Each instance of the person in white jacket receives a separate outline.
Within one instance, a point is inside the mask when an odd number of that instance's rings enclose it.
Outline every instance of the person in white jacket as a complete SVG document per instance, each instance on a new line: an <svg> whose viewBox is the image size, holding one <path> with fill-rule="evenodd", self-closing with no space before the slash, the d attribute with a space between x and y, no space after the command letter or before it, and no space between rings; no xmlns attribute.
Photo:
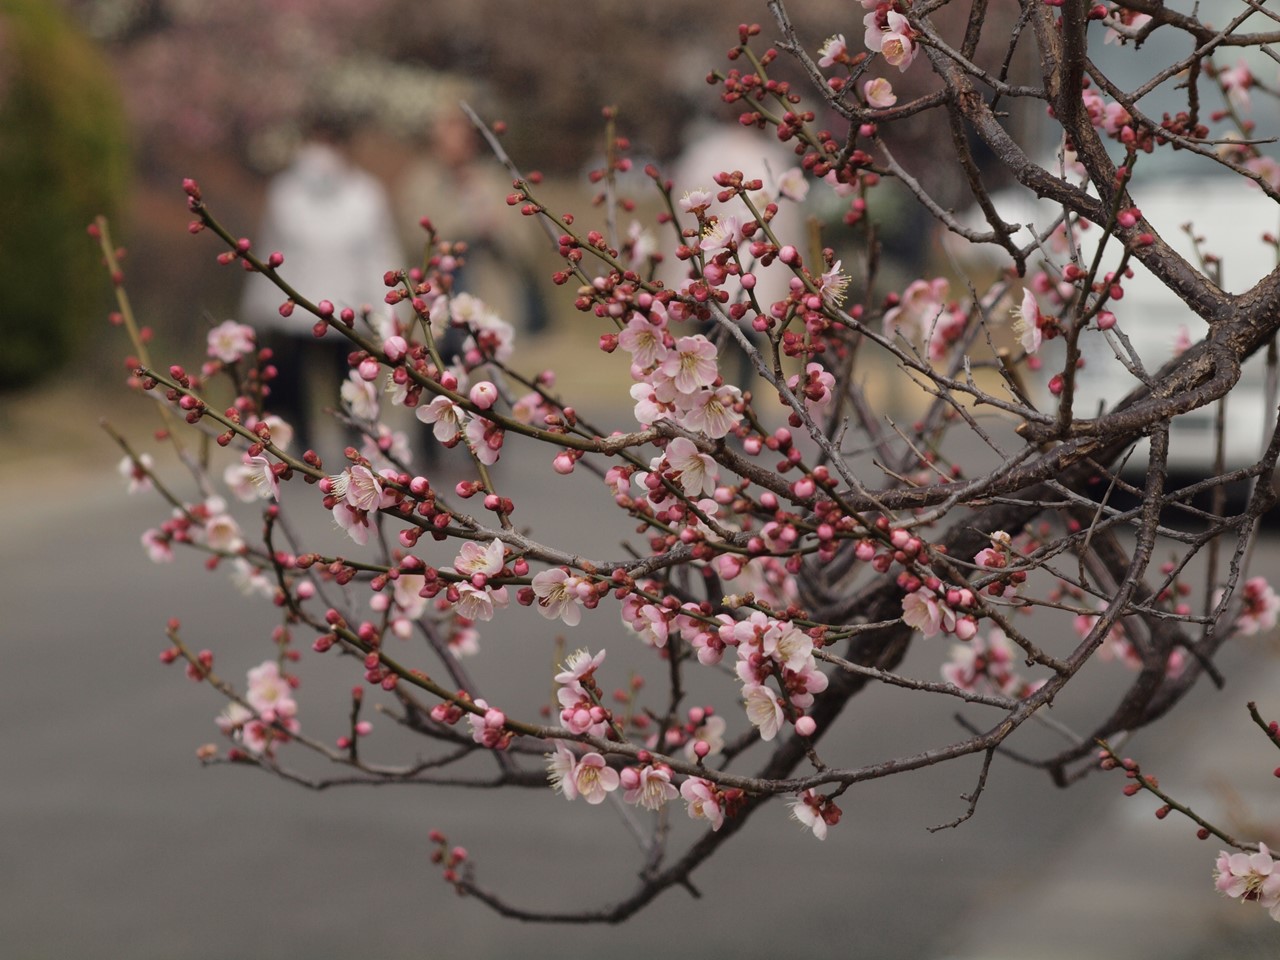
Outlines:
<svg viewBox="0 0 1280 960"><path fill-rule="evenodd" d="M345 152L350 130L339 121L328 117L313 120L290 166L275 176L268 187L262 224L253 246L264 257L277 250L285 257L278 273L295 289L314 302L330 300L338 311L350 307L358 317L368 310L375 317L386 317L384 273L402 268L405 262L385 189L375 177L351 163ZM242 319L259 330L260 343L273 349L278 376L272 381L266 407L293 425L300 449L306 449L315 438L312 407L337 404L337 382L347 376L348 342L333 331L319 339L311 332L316 318L300 310L282 315L283 294L269 279L253 273L246 282L241 308Z"/></svg>

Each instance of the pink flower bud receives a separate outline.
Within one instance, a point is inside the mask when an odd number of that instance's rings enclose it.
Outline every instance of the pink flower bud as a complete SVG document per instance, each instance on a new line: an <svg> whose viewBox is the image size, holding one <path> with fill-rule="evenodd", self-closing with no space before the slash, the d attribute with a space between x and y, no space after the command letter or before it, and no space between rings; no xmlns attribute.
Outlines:
<svg viewBox="0 0 1280 960"><path fill-rule="evenodd" d="M472 387L469 394L472 402L478 409L487 410L491 408L498 398L498 393L494 384L488 381L481 381Z"/></svg>
<svg viewBox="0 0 1280 960"><path fill-rule="evenodd" d="M360 363L358 367L358 374L365 382L371 382L377 379L381 368L379 362L375 359L371 358L367 358Z"/></svg>
<svg viewBox="0 0 1280 960"><path fill-rule="evenodd" d="M796 732L802 736L811 737L816 731L817 726L816 721L811 717L806 715L797 719L795 723Z"/></svg>
<svg viewBox="0 0 1280 960"><path fill-rule="evenodd" d="M407 354L408 350L408 345L406 340L402 337L398 335L393 335L385 340L383 346L383 350L389 361L393 362L397 362Z"/></svg>
<svg viewBox="0 0 1280 960"><path fill-rule="evenodd" d="M575 463L574 458L566 451L559 454L554 458L552 466L557 473L564 475L571 473L574 469Z"/></svg>

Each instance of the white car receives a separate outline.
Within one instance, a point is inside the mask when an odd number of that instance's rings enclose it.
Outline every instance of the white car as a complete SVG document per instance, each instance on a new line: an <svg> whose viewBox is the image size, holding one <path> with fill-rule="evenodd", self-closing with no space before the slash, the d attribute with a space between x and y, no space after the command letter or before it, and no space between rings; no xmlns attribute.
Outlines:
<svg viewBox="0 0 1280 960"><path fill-rule="evenodd" d="M1142 213L1171 247L1198 267L1204 253L1220 258L1215 267L1221 287L1231 293L1243 293L1276 267L1276 247L1263 241L1263 234L1280 235L1280 207L1247 180L1223 171L1223 175L1155 178L1135 183L1130 191ZM1109 305L1118 320L1116 328L1125 335L1150 375L1173 356L1179 341L1199 342L1208 326L1136 260L1130 260L1135 276L1124 281L1123 299ZM1265 357L1257 354L1244 365L1240 381L1226 399L1225 461L1229 469L1255 463L1265 447L1275 412L1268 409L1264 388ZM1118 358L1124 354L1116 333L1091 330L1079 340L1086 365L1078 372L1073 411L1077 418L1092 417L1111 408L1140 382ZM1169 469L1184 479L1210 475L1215 461L1215 403L1174 418L1171 424ZM1061 215L1062 209L1019 188L996 193L991 199L1006 221L1025 225L1012 239L1023 245L1030 240L1032 227L1042 233ZM1042 349L1044 381L1062 369L1064 354L1061 340L1046 343ZM1083 232L1082 265L1088 264L1101 231L1095 226ZM1113 242L1104 269L1115 268L1120 257L1120 245ZM1145 450L1136 451L1126 472L1146 466ZM982 223L978 211L969 211L962 220L977 227ZM1201 243L1197 246L1183 226L1190 221ZM1060 267L1067 260L1065 251L1052 254Z"/></svg>

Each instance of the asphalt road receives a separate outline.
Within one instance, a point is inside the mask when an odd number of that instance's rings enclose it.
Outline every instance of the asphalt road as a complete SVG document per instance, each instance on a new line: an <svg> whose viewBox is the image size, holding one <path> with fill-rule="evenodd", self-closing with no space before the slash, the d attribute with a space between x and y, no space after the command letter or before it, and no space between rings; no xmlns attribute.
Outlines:
<svg viewBox="0 0 1280 960"><path fill-rule="evenodd" d="M483 882L526 904L606 903L626 893L640 860L634 843L610 807L568 804L544 790L497 793L398 788L314 793L246 769L200 769L193 751L218 736L212 722L222 703L158 662L167 617L182 617L189 643L217 650L219 671L234 679L268 655L272 609L246 606L229 585L190 557L167 567L148 562L137 536L166 514L157 500L125 496L107 441L96 439L5 467L0 506L0 602L5 624L0 679L0 944L4 958L126 957L135 960L467 956L471 958L611 956L805 956L1032 960L1275 956L1280 930L1261 910L1218 899L1211 886L1214 844L1197 842L1186 823L1155 822L1152 802L1120 798L1118 777L1092 777L1066 792L1013 763L997 761L977 816L958 829L932 834L924 828L957 816L979 770L975 759L855 788L843 797L844 822L820 845L773 806L694 876L702 900L676 889L621 929L520 925L450 892L428 861L432 827L470 848ZM1168 786L1213 809L1213 782L1230 776L1261 816L1276 811L1275 756L1249 724L1242 704L1253 696L1280 711L1276 664L1232 652L1224 660L1232 682L1222 695L1203 690L1167 724L1130 746ZM828 746L830 760L845 766L924 748L957 735L949 706L912 692L875 690L848 708L848 733ZM516 519L571 530L583 549L611 553L616 530L584 520L582 499L552 480L548 463L505 454L500 477L525 489ZM490 699L517 698L531 669L550 673L552 634L538 618L518 615L484 641L495 652L478 671ZM308 656L300 667L302 723L316 736L337 737L342 713L323 704L359 679L354 666ZM626 644L611 611L597 610L568 642L610 647L610 666L627 660ZM1268 541L1257 569L1280 571L1280 550ZM930 677L932 651L921 649L908 662ZM383 720L366 748L377 751L389 724ZM90 462L94 472L72 473L72 455ZM1061 719L1089 705L1067 701Z"/></svg>

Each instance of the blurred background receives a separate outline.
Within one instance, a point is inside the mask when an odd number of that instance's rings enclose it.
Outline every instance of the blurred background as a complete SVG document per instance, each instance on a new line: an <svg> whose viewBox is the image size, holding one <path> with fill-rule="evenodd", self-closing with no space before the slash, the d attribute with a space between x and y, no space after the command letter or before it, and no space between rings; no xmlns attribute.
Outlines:
<svg viewBox="0 0 1280 960"><path fill-rule="evenodd" d="M614 105L637 162L677 167L693 131L732 125L735 114L704 81L709 69L725 69L738 22L770 22L761 3L515 4L498 0L281 0L265 6L193 0L0 0L0 490L0 603L7 614L0 691L5 763L0 779L0 953L19 958L415 957L465 952L474 957L699 954L989 958L1273 956L1275 925L1259 911L1216 899L1210 880L1213 851L1181 824L1157 824L1143 800L1120 801L1118 781L1095 776L1065 793L1024 768L998 763L977 817L957 830L930 835L924 827L956 817L977 770L951 766L850 791L844 821L823 846L804 836L778 805L695 876L705 899L671 891L626 928L523 927L453 896L428 862L427 830L439 827L478 856L482 880L524 902L607 901L625 894L637 852L615 817L532 790L501 795L388 790L313 794L243 769L199 770L193 750L216 735L211 719L221 704L157 664L165 619L179 615L217 649L233 679L262 658L272 619L191 561L152 566L136 538L166 514L160 502L128 498L114 471L120 452L95 426L101 417L143 439L155 425L146 404L124 391L124 337L105 322L111 291L83 227L99 212L112 217L132 301L161 358L196 362L210 325L239 314L245 274L217 264L211 236L188 237L181 178L197 178L214 211L235 233L254 236L272 177L287 169L317 112L343 123L348 157L383 185L407 256L423 243L417 218L456 219L449 124L460 98L508 128L503 144L521 167L546 174L545 196L583 215L595 191L583 174L603 162L603 106ZM1164 728L1142 738L1142 760L1192 797L1248 821L1275 795L1263 742L1249 731L1242 703L1275 688L1275 673L1258 670L1220 696L1204 689ZM562 291L549 283L556 257L497 195L489 241L500 247L522 231L521 365L533 371L555 360L564 392L627 415L629 404ZM935 744L951 722L946 707L881 690L859 700L842 759L857 763ZM502 461L526 515L569 526L580 519L538 454L512 447ZM886 291L944 256L910 204L888 197ZM791 11L811 49L837 30L860 39L862 10L834 0L810 0ZM522 617L511 626L531 652L502 658L490 690L518 692L523 655L544 670L555 630ZM328 662L305 665L304 690L342 689L348 672ZM813 200L825 243L842 248L841 206ZM505 176L487 156L462 150L467 177L501 187ZM928 148L938 133L922 125L897 132L900 156ZM945 165L918 164L939 197L961 199ZM616 542L606 530L580 530L585 549L610 553ZM657 208L639 176L622 186L650 213ZM309 703L308 725L342 720ZM932 673L927 650L909 668ZM902 95L921 73L894 79ZM783 58L775 75L799 81Z"/></svg>

